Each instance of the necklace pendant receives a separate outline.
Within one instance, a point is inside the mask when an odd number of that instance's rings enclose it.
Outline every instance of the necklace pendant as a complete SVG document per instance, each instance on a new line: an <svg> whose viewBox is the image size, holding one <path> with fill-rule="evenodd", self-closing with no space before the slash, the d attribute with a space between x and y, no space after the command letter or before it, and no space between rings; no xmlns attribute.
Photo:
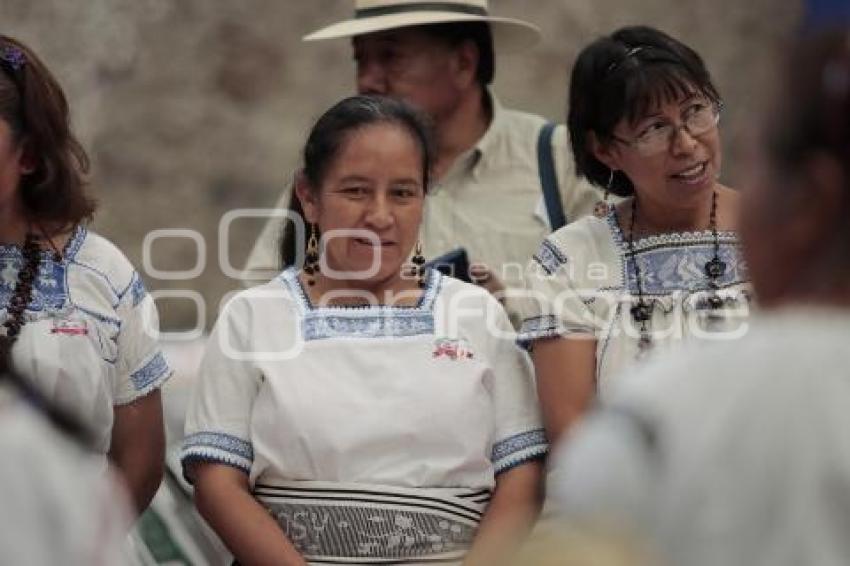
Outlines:
<svg viewBox="0 0 850 566"><path fill-rule="evenodd" d="M635 322L642 323L648 322L651 318L652 312L652 306L646 303L641 300L638 304L632 306L630 310L632 317Z"/></svg>
<svg viewBox="0 0 850 566"><path fill-rule="evenodd" d="M705 272L707 276L713 280L722 277L726 272L727 267L726 263L721 260L717 257L715 257L707 262L704 267Z"/></svg>

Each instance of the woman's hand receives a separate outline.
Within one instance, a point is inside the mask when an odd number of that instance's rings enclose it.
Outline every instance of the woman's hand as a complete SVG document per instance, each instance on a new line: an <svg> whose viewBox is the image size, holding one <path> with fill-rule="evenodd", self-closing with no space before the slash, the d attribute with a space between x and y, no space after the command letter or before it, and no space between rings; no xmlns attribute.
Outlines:
<svg viewBox="0 0 850 566"><path fill-rule="evenodd" d="M464 561L464 566L492 566L502 564L512 564L511 559L533 526L541 509L543 497L543 460L530 461L510 469L498 475L493 495L481 522L471 548Z"/></svg>
<svg viewBox="0 0 850 566"><path fill-rule="evenodd" d="M161 397L160 390L156 390L126 405L115 407L109 457L122 476L127 486L136 510L139 515L147 508L154 496L162 480L164 465L165 443Z"/></svg>
<svg viewBox="0 0 850 566"><path fill-rule="evenodd" d="M251 493L247 473L224 464L199 462L190 465L190 472L194 479L194 491L196 507L226 545L241 566L306 566L306 562L288 539L277 523Z"/></svg>

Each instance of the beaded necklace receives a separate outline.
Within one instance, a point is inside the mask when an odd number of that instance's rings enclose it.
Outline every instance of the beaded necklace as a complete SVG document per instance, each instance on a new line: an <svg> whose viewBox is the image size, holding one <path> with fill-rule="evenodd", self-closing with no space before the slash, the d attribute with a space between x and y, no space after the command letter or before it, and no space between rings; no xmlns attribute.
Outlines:
<svg viewBox="0 0 850 566"><path fill-rule="evenodd" d="M26 235L22 250L23 264L17 275L17 281L14 292L7 306L8 319L2 324L5 329L5 336L0 336L0 355L11 356L11 349L18 337L22 328L26 322L24 314L32 298L33 287L39 266L40 256L40 249L37 236L31 232Z"/></svg>
<svg viewBox="0 0 850 566"><path fill-rule="evenodd" d="M637 198L634 197L631 204L631 215L627 243L628 251L631 258L637 289L638 299L637 303L631 307L630 311L633 321L639 325L639 339L638 343L639 353L644 353L652 347L652 335L650 329L650 324L654 308L654 301L648 302L644 296L641 269L634 250L634 237L637 214ZM709 228L712 234L713 248L713 257L704 264L704 271L708 280L709 295L704 302L705 307L712 313L723 307L725 301L718 295L719 285L719 280L725 273L728 265L720 259L720 245L716 219L717 207L717 190L713 191L709 219Z"/></svg>

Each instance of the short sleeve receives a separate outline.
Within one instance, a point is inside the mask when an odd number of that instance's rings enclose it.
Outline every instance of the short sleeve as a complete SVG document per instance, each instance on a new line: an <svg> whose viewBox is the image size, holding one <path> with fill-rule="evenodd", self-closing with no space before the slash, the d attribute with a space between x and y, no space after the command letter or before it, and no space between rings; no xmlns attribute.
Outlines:
<svg viewBox="0 0 850 566"><path fill-rule="evenodd" d="M121 295L116 309L120 322L120 328L117 338L118 345L117 380L115 387L115 405L126 405L148 394L161 386L171 375L172 371L158 343L159 325L158 315L153 299L147 292L137 272L133 272L131 283Z"/></svg>
<svg viewBox="0 0 850 566"><path fill-rule="evenodd" d="M525 290L519 302L522 322L517 342L524 348L531 349L535 341L549 338L574 334L594 334L602 327L593 308L593 290L582 289L576 278L583 269L583 262L572 260L562 248L550 238L543 241L539 250L528 264L525 275ZM581 247L576 245L575 254L581 254Z"/></svg>
<svg viewBox="0 0 850 566"><path fill-rule="evenodd" d="M187 413L184 439L181 459L186 480L193 481L187 472L187 465L194 461L214 462L229 465L249 474L254 459L250 428L253 405L261 383L261 372L250 359L249 306L244 300L237 297L224 308L208 341L201 365L199 378L194 388Z"/></svg>
<svg viewBox="0 0 850 566"><path fill-rule="evenodd" d="M488 345L488 361L493 373L492 389L491 393L495 410L494 441L492 447L491 459L496 475L531 460L542 459L549 450L543 427L531 364L527 354L518 347L515 341L515 331L500 305L495 304L488 311L493 314L492 327Z"/></svg>

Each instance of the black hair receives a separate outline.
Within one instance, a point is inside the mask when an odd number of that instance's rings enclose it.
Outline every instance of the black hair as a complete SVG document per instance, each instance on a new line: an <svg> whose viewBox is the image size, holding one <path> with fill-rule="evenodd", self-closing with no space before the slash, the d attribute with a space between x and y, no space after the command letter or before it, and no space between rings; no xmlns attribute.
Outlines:
<svg viewBox="0 0 850 566"><path fill-rule="evenodd" d="M491 29L487 22L462 22L457 23L431 24L419 26L422 31L430 36L446 42L449 46L456 47L465 41L473 42L479 53L478 63L476 71L476 80L483 89L493 82L495 74L495 59L493 41Z"/></svg>
<svg viewBox="0 0 850 566"><path fill-rule="evenodd" d="M434 154L430 122L423 114L402 100L384 96L370 95L358 95L340 101L324 113L312 127L303 151L303 163L302 174L311 188L316 191L320 188L328 171L350 134L367 126L383 123L397 125L409 134L421 151L422 165L422 185L427 193L430 182ZM305 244L297 236L295 223L287 218L280 240L279 255L283 267L292 266L303 260L304 250L296 247ZM303 218L303 208L293 188L288 210L299 218Z"/></svg>
<svg viewBox="0 0 850 566"><path fill-rule="evenodd" d="M580 53L572 71L569 92L568 126L577 173L603 189L608 187L611 170L593 155L589 141L591 132L604 144L613 141L613 130L623 117L632 123L662 102L675 101L695 92L704 96L717 106L721 105L721 98L700 56L692 49L661 31L647 26L634 26L622 28L593 42ZM621 172L615 172L609 190L620 197L633 194L634 188L627 176Z"/></svg>

